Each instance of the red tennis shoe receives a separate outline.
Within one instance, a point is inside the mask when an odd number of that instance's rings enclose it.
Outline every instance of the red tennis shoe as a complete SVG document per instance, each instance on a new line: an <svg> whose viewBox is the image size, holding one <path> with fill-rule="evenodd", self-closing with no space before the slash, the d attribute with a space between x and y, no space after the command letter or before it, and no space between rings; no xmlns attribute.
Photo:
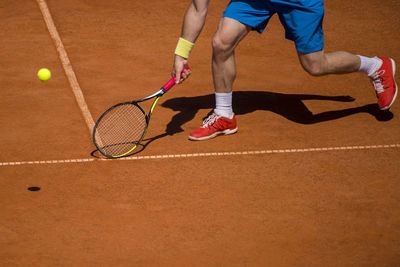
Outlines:
<svg viewBox="0 0 400 267"><path fill-rule="evenodd" d="M385 110L389 109L395 100L398 90L397 85L394 78L395 72L395 64L394 60L390 58L377 57L382 60L382 66L374 73L370 77L372 83L375 89L376 94L378 99L378 105L381 110Z"/></svg>
<svg viewBox="0 0 400 267"><path fill-rule="evenodd" d="M215 137L218 135L227 135L236 133L238 129L236 121L234 114L232 119L220 116L214 113L213 112L210 116L203 121L203 125L199 128L195 129L189 136L189 140L198 141L203 140L207 140Z"/></svg>

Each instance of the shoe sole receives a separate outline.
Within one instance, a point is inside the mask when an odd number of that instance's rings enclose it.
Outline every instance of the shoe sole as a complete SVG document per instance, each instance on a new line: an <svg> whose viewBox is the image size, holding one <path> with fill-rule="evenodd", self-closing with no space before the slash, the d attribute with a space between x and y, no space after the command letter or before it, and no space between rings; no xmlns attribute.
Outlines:
<svg viewBox="0 0 400 267"><path fill-rule="evenodd" d="M233 134L237 132L238 128L237 127L234 129L227 129L222 131L216 132L211 135L203 137L195 138L197 137L189 136L189 140L196 141L201 141L211 139L219 135L228 135Z"/></svg>
<svg viewBox="0 0 400 267"><path fill-rule="evenodd" d="M396 69L395 62L393 59L389 58L391 60L393 73L393 78L395 86L395 93L393 98L391 102L388 106L381 108L379 109L382 110L388 110L393 104L397 96L398 89L395 79L395 73Z"/></svg>

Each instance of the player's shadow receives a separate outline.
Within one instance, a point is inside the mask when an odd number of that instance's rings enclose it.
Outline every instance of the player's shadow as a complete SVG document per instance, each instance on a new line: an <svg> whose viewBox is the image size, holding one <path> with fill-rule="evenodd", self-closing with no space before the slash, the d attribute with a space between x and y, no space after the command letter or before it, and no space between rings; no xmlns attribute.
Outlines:
<svg viewBox="0 0 400 267"><path fill-rule="evenodd" d="M274 112L291 121L301 124L313 124L333 120L360 113L367 113L374 117L379 121L387 121L393 119L393 114L389 111L381 111L376 104L370 104L358 107L330 111L314 114L307 108L303 101L308 100L351 102L356 100L349 96L329 96L302 94L287 94L259 91L235 91L233 94L233 108L236 115L242 115L261 110ZM215 97L213 93L208 95L192 97L183 97L170 99L161 104L162 106L180 112L175 115L167 125L165 135L172 135L183 131L182 126L187 122L193 119L198 111L202 109L208 109L212 110L215 106Z"/></svg>
<svg viewBox="0 0 400 267"><path fill-rule="evenodd" d="M393 119L393 114L389 111L381 111L376 104L370 104L358 107L330 111L314 114L307 108L303 101L308 100L345 102L353 102L355 99L349 96L330 96L299 94L287 94L259 91L237 91L233 93L233 107L236 115L243 115L261 110L273 112L293 122L301 124L313 124L338 119L360 113L365 113L369 114L379 121L387 121ZM149 144L158 139L181 132L183 131L182 126L193 119L199 110L203 109L212 111L215 106L215 98L214 94L192 97L182 97L169 99L161 104L164 107L178 112L167 125L164 133L148 138L144 139L137 149L130 156L142 152ZM90 154L95 157L102 157L96 149Z"/></svg>

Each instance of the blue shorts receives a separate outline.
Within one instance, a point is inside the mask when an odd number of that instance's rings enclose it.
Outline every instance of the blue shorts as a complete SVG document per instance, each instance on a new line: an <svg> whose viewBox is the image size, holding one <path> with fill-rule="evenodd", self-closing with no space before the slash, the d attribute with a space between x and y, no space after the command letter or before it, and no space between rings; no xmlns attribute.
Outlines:
<svg viewBox="0 0 400 267"><path fill-rule="evenodd" d="M324 46L322 25L324 14L323 0L231 0L224 13L223 17L231 18L251 27L261 34L267 25L270 18L277 13L281 22L285 29L285 37L295 42L296 48L299 52L306 53L316 52L322 50Z"/></svg>

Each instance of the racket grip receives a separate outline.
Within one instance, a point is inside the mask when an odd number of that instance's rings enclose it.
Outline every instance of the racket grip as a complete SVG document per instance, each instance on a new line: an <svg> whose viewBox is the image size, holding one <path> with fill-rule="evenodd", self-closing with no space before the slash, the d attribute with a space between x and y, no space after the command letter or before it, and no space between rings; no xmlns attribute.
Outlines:
<svg viewBox="0 0 400 267"><path fill-rule="evenodd" d="M175 75L163 86L162 87L164 90L166 92L172 88L175 84L176 75ZM184 70L189 70L190 70L189 66L188 65L184 65L184 69L182 72L183 73Z"/></svg>

